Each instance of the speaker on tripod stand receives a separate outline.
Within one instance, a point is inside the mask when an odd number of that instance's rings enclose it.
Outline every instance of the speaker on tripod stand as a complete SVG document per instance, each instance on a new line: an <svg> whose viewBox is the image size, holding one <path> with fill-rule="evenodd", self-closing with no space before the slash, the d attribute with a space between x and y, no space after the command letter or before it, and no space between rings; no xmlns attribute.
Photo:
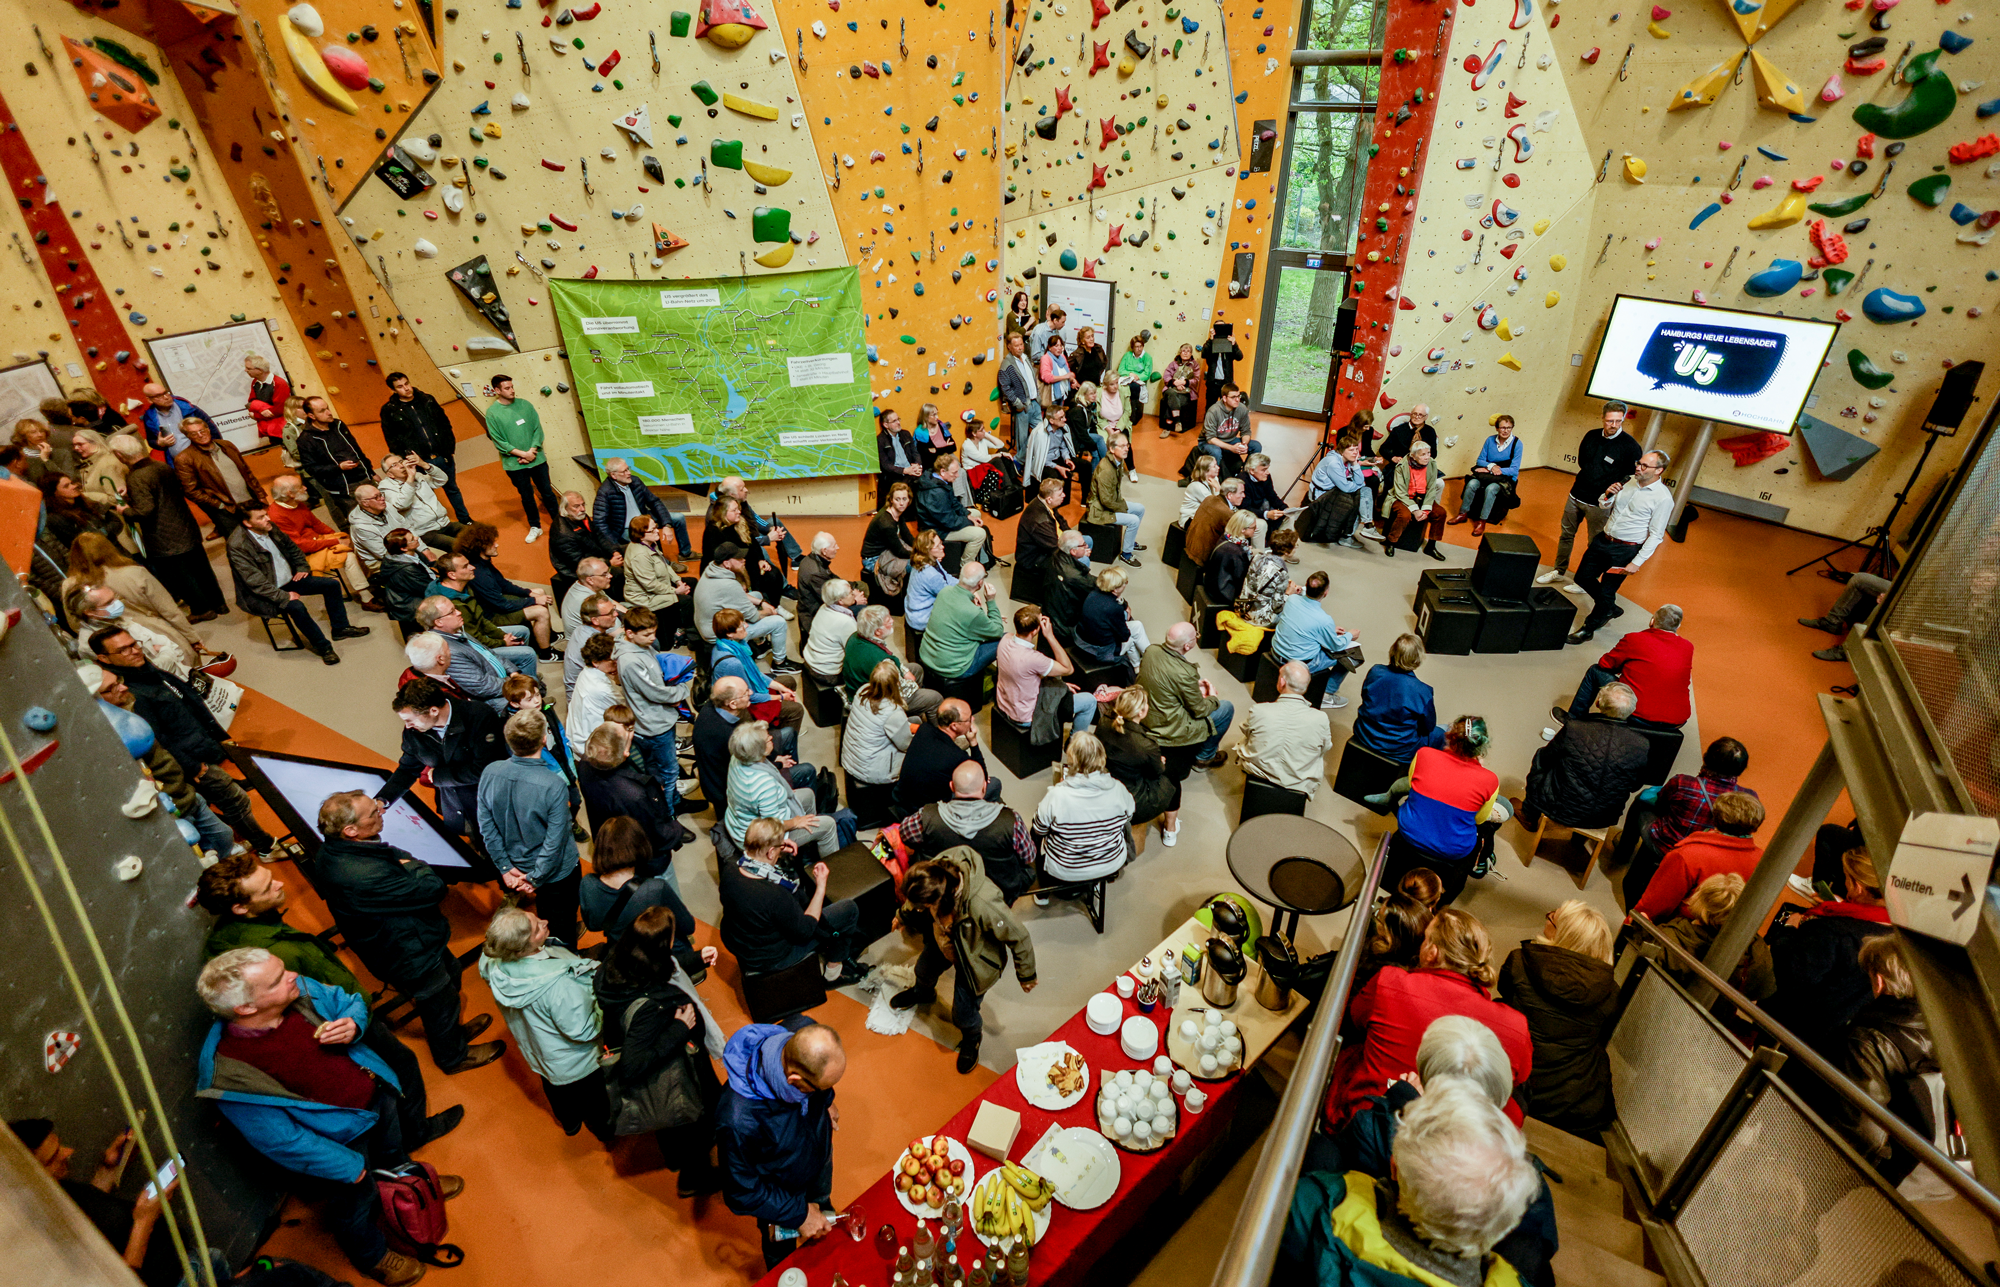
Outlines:
<svg viewBox="0 0 2000 1287"><path fill-rule="evenodd" d="M1356 325L1358 298L1350 297L1343 300L1336 310L1335 325L1323 402L1322 413L1325 421L1320 442L1298 475L1281 495L1289 497L1294 489L1309 478L1321 460L1333 451L1340 426L1335 423L1335 406L1341 366L1349 357Z"/></svg>

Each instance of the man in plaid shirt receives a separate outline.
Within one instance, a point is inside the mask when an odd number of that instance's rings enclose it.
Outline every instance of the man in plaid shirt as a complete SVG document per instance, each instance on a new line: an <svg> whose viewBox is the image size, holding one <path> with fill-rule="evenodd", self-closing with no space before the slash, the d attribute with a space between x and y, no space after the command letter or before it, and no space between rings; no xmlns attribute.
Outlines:
<svg viewBox="0 0 2000 1287"><path fill-rule="evenodd" d="M1644 809L1653 815L1640 834L1640 842L1624 877L1625 906L1631 907L1643 893L1667 852L1690 835L1709 826L1715 800L1733 791L1756 797L1756 791L1739 784L1738 778L1748 767L1747 749L1735 738L1721 737L1707 745L1698 775L1678 774L1667 781L1648 804L1645 793L1636 798L1627 821L1627 834L1633 834L1640 810Z"/></svg>

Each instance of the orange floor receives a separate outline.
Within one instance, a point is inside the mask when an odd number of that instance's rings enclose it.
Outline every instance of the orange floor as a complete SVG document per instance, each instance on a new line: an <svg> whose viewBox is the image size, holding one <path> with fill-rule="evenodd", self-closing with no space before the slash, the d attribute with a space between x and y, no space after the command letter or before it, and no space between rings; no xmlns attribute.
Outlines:
<svg viewBox="0 0 2000 1287"><path fill-rule="evenodd" d="M433 1107L466 1104L467 1121L455 1134L424 1151L428 1161L468 1179L467 1193L451 1205L452 1238L466 1250L466 1264L439 1279L463 1287L527 1281L742 1283L761 1273L755 1229L716 1200L682 1201L649 1142L633 1141L609 1155L587 1135L566 1140L546 1110L537 1080L513 1050L500 1064L452 1078L435 1071L419 1037L405 1033L424 1063ZM1825 539L1707 512L1682 545L1671 545L1627 584L1628 595L1648 608L1670 600L1686 609L1685 634L1697 644L1696 696L1703 735L1736 735L1752 749L1747 781L1761 792L1775 821L1825 739L1812 699L1830 684L1851 682L1850 671L1809 657L1827 638L1792 621L1825 610L1838 588L1811 573L1786 578L1781 571L1830 547ZM908 1141L947 1117L993 1079L983 1067L967 1078L953 1072L951 1052L921 1037L883 1038L866 1032L860 1005L836 995L818 1016L842 1030L850 1056L836 1153L835 1200L849 1200L884 1171ZM233 733L249 744L380 765L383 757L296 714L270 695L247 693ZM524 544L518 503L496 464L460 476L472 512L502 527L501 566L526 581L547 580L546 546ZM1528 533L1551 552L1568 475L1534 470L1521 480L1523 502L1505 530ZM307 1212L295 1205L265 1249L353 1276ZM1316 444L1316 426L1260 416L1257 429L1282 484L1297 474ZM446 901L457 951L473 946L497 900L491 888L459 887ZM1175 474L1188 439L1161 442L1148 425L1137 438L1139 467L1150 474ZM745 1021L726 955L703 993L726 1029ZM294 923L317 930L328 923L326 912L295 871L279 869L295 894ZM842 542L836 570L857 575L862 518L819 522ZM469 970L465 986L467 1014L497 1013L487 990ZM1001 552L1012 550L1012 521L997 525ZM1447 528L1447 540L1470 546L1468 527ZM713 927L703 926L699 941L715 942ZM478 431L465 415L461 435Z"/></svg>

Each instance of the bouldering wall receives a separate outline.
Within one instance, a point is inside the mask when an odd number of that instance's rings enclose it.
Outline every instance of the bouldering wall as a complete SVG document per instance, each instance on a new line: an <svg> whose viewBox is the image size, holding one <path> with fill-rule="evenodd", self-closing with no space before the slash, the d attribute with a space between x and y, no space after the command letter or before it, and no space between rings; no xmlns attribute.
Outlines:
<svg viewBox="0 0 2000 1287"><path fill-rule="evenodd" d="M1287 173L1283 142L1291 80L1289 53L1298 41L1299 4L1237 1L1225 7L1224 22L1233 93L1234 124L1229 149L1235 165L1225 168L1225 177L1234 179L1234 189L1217 223L1226 246L1212 273L1210 314L1191 338L1198 346L1208 337L1208 321L1229 321L1246 359L1237 365L1237 382L1247 391L1254 388L1257 330L1268 276L1268 252L1274 243L1279 178ZM1246 290L1234 270L1237 254L1252 254ZM1155 360L1162 364L1177 349L1178 342Z"/></svg>
<svg viewBox="0 0 2000 1287"><path fill-rule="evenodd" d="M1144 0L1113 7L1109 0L1073 0L1068 4L1032 3L1017 9L1007 93L1005 287L995 305L996 316L1018 288L1040 295L1034 276L1044 271L1116 282L1115 338L1108 355L1113 366L1130 336L1145 328L1155 336L1148 350L1161 369L1183 343L1203 344L1223 281L1238 195L1236 180L1239 138L1231 53L1243 37L1226 28L1222 5L1198 0L1178 8ZM1251 353L1255 335L1238 322L1239 341ZM1254 317L1248 301L1239 301L1234 316ZM1148 392L1147 410L1157 408L1157 394ZM1271 183L1263 174L1253 194Z"/></svg>

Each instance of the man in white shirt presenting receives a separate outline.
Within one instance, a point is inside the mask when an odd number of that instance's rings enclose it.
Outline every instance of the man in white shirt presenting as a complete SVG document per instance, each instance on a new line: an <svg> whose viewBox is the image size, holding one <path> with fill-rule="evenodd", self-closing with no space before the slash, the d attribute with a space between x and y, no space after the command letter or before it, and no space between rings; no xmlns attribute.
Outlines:
<svg viewBox="0 0 2000 1287"><path fill-rule="evenodd" d="M1654 450L1642 454L1631 481L1611 484L1600 501L1610 514L1604 526L1590 542L1573 583L1592 598L1593 608L1580 628L1567 637L1570 644L1585 643L1616 613L1616 593L1627 575L1637 570L1656 550L1666 530L1674 499L1661 479L1670 459L1665 452Z"/></svg>

